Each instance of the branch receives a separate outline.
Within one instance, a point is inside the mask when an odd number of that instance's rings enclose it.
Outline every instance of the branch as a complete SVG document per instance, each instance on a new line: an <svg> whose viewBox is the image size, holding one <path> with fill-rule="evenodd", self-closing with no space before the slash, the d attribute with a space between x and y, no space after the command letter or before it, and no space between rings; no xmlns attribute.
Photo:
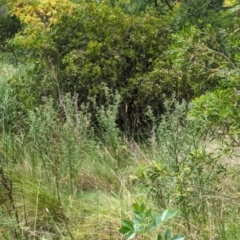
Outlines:
<svg viewBox="0 0 240 240"><path fill-rule="evenodd" d="M165 0L165 1L168 6L171 11L173 8L168 1L169 0ZM155 1L156 3L156 0Z"/></svg>
<svg viewBox="0 0 240 240"><path fill-rule="evenodd" d="M213 53L217 54L221 56L226 60L227 60L230 65L235 69L238 67L224 54L220 52L214 50L206 46L204 46L205 49L211 51Z"/></svg>

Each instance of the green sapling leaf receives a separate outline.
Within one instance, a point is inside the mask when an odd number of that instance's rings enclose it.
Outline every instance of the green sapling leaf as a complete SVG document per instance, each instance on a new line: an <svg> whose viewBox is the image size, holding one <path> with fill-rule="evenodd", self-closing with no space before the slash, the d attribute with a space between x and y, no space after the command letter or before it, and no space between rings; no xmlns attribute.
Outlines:
<svg viewBox="0 0 240 240"><path fill-rule="evenodd" d="M176 235L170 240L184 240L185 236L183 235Z"/></svg>
<svg viewBox="0 0 240 240"><path fill-rule="evenodd" d="M134 238L136 234L135 232L129 232L126 236L126 240L129 240Z"/></svg>
<svg viewBox="0 0 240 240"><path fill-rule="evenodd" d="M154 222L151 222L147 229L148 233L149 232L153 231L156 227Z"/></svg>
<svg viewBox="0 0 240 240"><path fill-rule="evenodd" d="M157 238L157 240L163 240L162 236L159 234Z"/></svg>
<svg viewBox="0 0 240 240"><path fill-rule="evenodd" d="M152 215L152 210L150 208L145 214L145 218L150 218Z"/></svg>
<svg viewBox="0 0 240 240"><path fill-rule="evenodd" d="M139 210L143 213L145 209L145 204L142 202L140 206L140 209Z"/></svg>
<svg viewBox="0 0 240 240"><path fill-rule="evenodd" d="M122 226L119 230L120 233L124 235L126 235L130 232L132 231L127 227L126 226Z"/></svg>
<svg viewBox="0 0 240 240"><path fill-rule="evenodd" d="M164 211L161 217L161 221L166 221L175 216L178 212L178 210L176 209L174 210L168 210Z"/></svg>
<svg viewBox="0 0 240 240"><path fill-rule="evenodd" d="M157 227L159 227L161 223L161 221L162 221L160 216L158 215L160 214L154 214L154 219L153 217L156 228Z"/></svg>
<svg viewBox="0 0 240 240"><path fill-rule="evenodd" d="M122 220L122 224L123 226L128 228L130 230L134 232L134 227L132 222L128 220Z"/></svg>
<svg viewBox="0 0 240 240"><path fill-rule="evenodd" d="M170 229L167 229L165 233L165 240L171 240L171 233Z"/></svg>
<svg viewBox="0 0 240 240"><path fill-rule="evenodd" d="M138 204L137 203L133 203L133 209L137 211L139 211L139 209L140 209Z"/></svg>

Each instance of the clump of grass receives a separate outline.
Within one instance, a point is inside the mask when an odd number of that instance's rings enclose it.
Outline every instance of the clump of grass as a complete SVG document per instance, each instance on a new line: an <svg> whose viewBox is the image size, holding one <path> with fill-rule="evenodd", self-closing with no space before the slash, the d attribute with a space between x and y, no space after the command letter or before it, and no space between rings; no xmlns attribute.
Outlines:
<svg viewBox="0 0 240 240"><path fill-rule="evenodd" d="M25 127L20 134L13 139L11 135L6 135L1 142L2 147L1 152L6 159L5 163L6 175L13 187L13 192L14 204L18 218L12 217L15 221L14 228L18 234L18 240L25 236L36 238L47 236L51 239L62 237L67 237L74 239L73 234L79 235L79 231L75 230L74 226L79 224L73 219L83 210L74 208L80 204L84 195L96 193L103 196L107 195L105 199L101 198L99 204L100 208L99 212L91 212L91 216L84 216L84 222L89 222L85 226L89 226L96 216L102 219L95 233L100 235L101 224L109 227L111 224L112 231L104 230L102 234L108 236L112 234L118 234L116 225L117 226L119 222L119 217L111 216L111 211L107 210L103 210L106 203L105 209L109 209L109 202L107 202L112 194L117 202L118 195L122 186L121 179L121 170L118 166L116 156L112 150L112 145L109 146L110 142L99 140L99 135L95 135L90 125L90 116L87 112L87 105L78 108L76 100L78 98L67 95L62 98L61 104L58 109L51 99L45 101L45 104L33 111L29 111L24 122ZM85 232L85 236L93 234ZM8 229L10 232L8 234L12 235L12 230ZM89 205L93 204L89 202L84 204ZM108 132L106 125L104 130ZM7 220L7 214L3 218ZM100 112L102 117L104 112ZM108 216L103 215L108 212ZM87 227L85 231L90 231ZM72 200L68 199L70 195ZM119 141L119 135L117 141Z"/></svg>
<svg viewBox="0 0 240 240"><path fill-rule="evenodd" d="M16 126L17 118L17 113L18 103L16 99L16 95L14 90L9 86L8 81L13 75L16 70L14 66L8 60L8 56L5 55L7 54L0 53L0 72L1 72L0 79L0 131L3 133L10 130L14 129L14 126ZM3 59L1 59L2 56Z"/></svg>

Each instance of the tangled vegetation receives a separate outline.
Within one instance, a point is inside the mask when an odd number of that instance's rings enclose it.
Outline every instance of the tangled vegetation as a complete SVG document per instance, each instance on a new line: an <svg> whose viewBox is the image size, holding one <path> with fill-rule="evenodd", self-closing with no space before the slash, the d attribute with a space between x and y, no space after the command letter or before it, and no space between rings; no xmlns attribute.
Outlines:
<svg viewBox="0 0 240 240"><path fill-rule="evenodd" d="M43 0L0 0L0 198L0 238L22 240L43 239L160 239L239 240L240 178L239 148L240 144L240 27L239 22L240 0L202 0L192 1L156 0L152 1L114 0L93 1L61 0L57 1Z"/></svg>

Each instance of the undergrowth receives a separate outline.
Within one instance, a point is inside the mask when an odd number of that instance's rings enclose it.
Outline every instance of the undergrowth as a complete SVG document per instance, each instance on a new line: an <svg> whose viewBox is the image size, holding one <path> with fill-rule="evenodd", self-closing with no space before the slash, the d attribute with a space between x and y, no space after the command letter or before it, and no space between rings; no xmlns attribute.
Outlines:
<svg viewBox="0 0 240 240"><path fill-rule="evenodd" d="M143 142L139 143L125 137L116 125L117 111L121 98L118 93L113 93L107 88L105 92L107 101L104 106L98 107L91 98L88 103L79 106L76 95L61 96L61 101L59 105L50 98L46 98L41 106L26 113L22 119L17 118L20 104L15 96L14 91L7 81L19 71L12 64L0 65L5 72L1 77L0 86L1 99L0 114L1 125L0 142L0 239L124 239L119 231L122 219L132 219L132 203L141 201L145 203L146 207L160 213L167 209L179 209L178 217L168 223L167 227L173 230L173 235L180 233L185 235L186 239L237 240L240 233L239 204L239 165L228 165L227 154L221 146L213 151L209 151L210 142L204 131L200 132L194 121L187 119L188 105L185 101L180 103L174 97L165 101L165 113L160 121L154 118L150 108L146 115L152 123L151 131ZM93 104L96 112L98 130L92 121L92 117L88 110L89 104ZM159 232L154 230L149 237L155 240Z"/></svg>

